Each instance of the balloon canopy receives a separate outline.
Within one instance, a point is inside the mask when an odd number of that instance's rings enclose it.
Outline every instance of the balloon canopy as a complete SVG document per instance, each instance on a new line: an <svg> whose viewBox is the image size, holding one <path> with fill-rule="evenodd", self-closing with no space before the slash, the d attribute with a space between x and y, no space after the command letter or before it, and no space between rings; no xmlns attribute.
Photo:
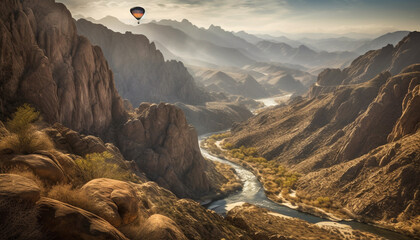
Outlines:
<svg viewBox="0 0 420 240"><path fill-rule="evenodd" d="M140 20L143 16L145 12L145 9L141 7L134 7L130 9L131 14L138 20Z"/></svg>

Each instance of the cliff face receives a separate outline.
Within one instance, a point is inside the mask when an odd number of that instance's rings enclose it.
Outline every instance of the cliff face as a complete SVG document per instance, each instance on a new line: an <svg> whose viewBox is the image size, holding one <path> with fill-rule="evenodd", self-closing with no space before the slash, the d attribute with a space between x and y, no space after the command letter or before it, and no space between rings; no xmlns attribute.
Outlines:
<svg viewBox="0 0 420 240"><path fill-rule="evenodd" d="M94 44L99 46L104 50L104 54L109 62L110 66L114 73L116 85L121 96L130 100L132 104L137 106L142 102L178 102L178 101L190 104L200 104L206 101L210 100L210 96L196 86L194 80L182 63L173 60L165 62L163 56L149 40L143 35L136 35L129 33L123 34L114 32L101 25L92 23L83 19L79 19L76 23L78 33L87 37Z"/></svg>
<svg viewBox="0 0 420 240"><path fill-rule="evenodd" d="M393 75L397 74L403 70L407 66L420 62L420 51L418 47L418 43L420 40L420 32L411 32L396 45L397 46L388 45L378 50L373 50L368 52L354 60L349 67L342 70L338 69L327 69L318 76L318 80L316 85L312 87L309 93L311 97L317 96L322 93L330 92L332 91L330 86L336 86L342 84L353 84L367 81L383 71L388 71Z"/></svg>
<svg viewBox="0 0 420 240"><path fill-rule="evenodd" d="M0 48L0 97L0 112L3 119L10 117L15 108L25 103L30 103L39 111L47 122L52 124L58 122L78 132L101 136L117 145L126 159L133 160L140 166L140 170L150 178L157 181L180 196L199 197L213 190L203 171L214 171L212 166L206 167L206 163L199 152L196 132L189 127L181 110L172 105L150 106L150 110L144 111L143 105L137 115L130 118L114 85L113 74L110 70L100 47L93 47L86 38L77 35L74 21L65 6L51 1L21 1L6 0L0 4L2 14L0 20L1 35ZM187 73L181 63L167 64L145 37L131 35L127 38L144 40L146 45L142 51L149 52L156 59L150 64L155 64L166 69L162 74L173 81L181 81L171 77L172 72L176 77ZM179 88L169 87L172 92L175 88L181 96L186 96L192 80L185 79L185 84ZM154 88L159 89L162 82ZM100 152L106 149L95 149Z"/></svg>
<svg viewBox="0 0 420 240"><path fill-rule="evenodd" d="M4 119L16 106L26 102L30 103L43 112L45 119L50 122L58 121L78 131L101 134L115 121L122 121L125 116L122 106L122 102L115 88L112 74L100 48L91 46L86 38L78 36L69 11L61 4L56 4L51 1L24 1L21 5L18 1L6 0L1 5L2 16L0 20L1 40L0 70L1 74L1 112Z"/></svg>
<svg viewBox="0 0 420 240"><path fill-rule="evenodd" d="M177 196L184 197L199 197L207 193L212 189L204 171L206 170L207 164L201 155L199 148L195 129L188 125L184 114L181 109L168 104L155 104L143 103L136 110L135 116L125 123L121 130L121 133L118 140L121 151L125 153L126 158L135 160L138 165L146 174L148 178L173 191Z"/></svg>

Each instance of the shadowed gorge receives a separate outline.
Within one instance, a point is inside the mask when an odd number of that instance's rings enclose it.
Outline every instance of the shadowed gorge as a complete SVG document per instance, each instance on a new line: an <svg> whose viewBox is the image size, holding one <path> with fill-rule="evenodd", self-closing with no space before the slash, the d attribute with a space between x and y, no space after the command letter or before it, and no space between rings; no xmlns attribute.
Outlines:
<svg viewBox="0 0 420 240"><path fill-rule="evenodd" d="M414 239L420 237L420 36L413 22L418 19L413 10L420 7L420 3L404 0L395 3L389 2L291 1L180 1L162 0L158 2L51 0L1 0L0 8L0 240L131 239L135 240L182 239L268 240L281 239ZM130 9L141 9L141 15L131 14Z"/></svg>

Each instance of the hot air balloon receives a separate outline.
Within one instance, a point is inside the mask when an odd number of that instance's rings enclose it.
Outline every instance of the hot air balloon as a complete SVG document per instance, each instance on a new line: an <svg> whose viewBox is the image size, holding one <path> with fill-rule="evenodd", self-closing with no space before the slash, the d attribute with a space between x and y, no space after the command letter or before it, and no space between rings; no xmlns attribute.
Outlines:
<svg viewBox="0 0 420 240"><path fill-rule="evenodd" d="M130 9L131 14L138 20L138 25L140 22L140 20L143 16L145 12L145 9L141 7L134 7Z"/></svg>

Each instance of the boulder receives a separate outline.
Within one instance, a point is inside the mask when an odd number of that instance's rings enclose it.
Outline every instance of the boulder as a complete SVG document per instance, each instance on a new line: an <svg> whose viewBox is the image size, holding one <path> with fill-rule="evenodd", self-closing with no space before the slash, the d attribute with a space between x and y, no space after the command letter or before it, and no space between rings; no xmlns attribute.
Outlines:
<svg viewBox="0 0 420 240"><path fill-rule="evenodd" d="M40 196L40 190L39 186L35 182L28 178L21 176L13 174L0 174L0 198L17 199L25 201L25 202L34 203L39 200Z"/></svg>
<svg viewBox="0 0 420 240"><path fill-rule="evenodd" d="M39 221L46 233L54 239L59 239L68 240L72 239L95 240L108 240L112 239L119 240L126 240L127 238L109 223L103 219L91 213L59 201L47 198L41 198L37 203L39 211Z"/></svg>
<svg viewBox="0 0 420 240"><path fill-rule="evenodd" d="M99 215L116 227L117 227L131 223L137 218L139 213L138 210L139 201L134 184L126 182L111 179L101 178L92 180L84 185L82 189L89 197L101 211Z"/></svg>
<svg viewBox="0 0 420 240"><path fill-rule="evenodd" d="M13 167L17 167L22 166L30 168L36 175L45 180L53 182L63 182L66 178L63 168L56 162L52 159L46 156L37 154L31 154L27 155L18 155L2 163L6 166Z"/></svg>
<svg viewBox="0 0 420 240"><path fill-rule="evenodd" d="M186 240L187 238L182 232L174 221L167 217L159 214L155 214L149 217L142 227L139 232L140 239L149 240L147 239L164 240Z"/></svg>

